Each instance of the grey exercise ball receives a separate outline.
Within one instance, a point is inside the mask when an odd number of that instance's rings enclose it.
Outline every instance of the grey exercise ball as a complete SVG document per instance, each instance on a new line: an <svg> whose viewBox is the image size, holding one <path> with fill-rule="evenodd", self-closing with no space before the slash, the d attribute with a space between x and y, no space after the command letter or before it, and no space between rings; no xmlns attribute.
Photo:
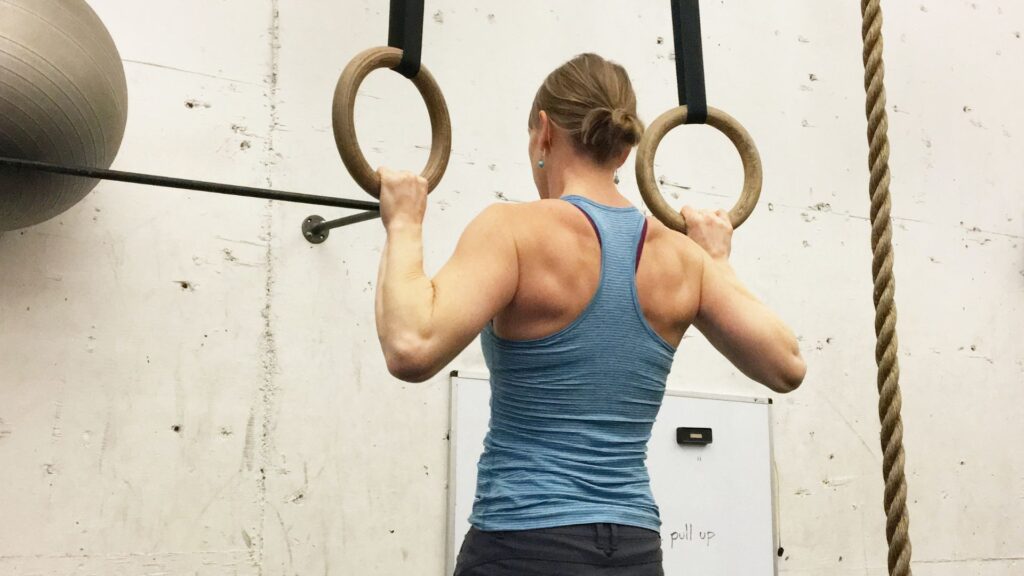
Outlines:
<svg viewBox="0 0 1024 576"><path fill-rule="evenodd" d="M111 36L99 18L84 0L0 0L0 156L82 166L109 168L117 153L124 133L127 114L127 89L122 61ZM0 231L18 229L45 221L63 212L81 200L98 182L94 180L0 167Z"/></svg>

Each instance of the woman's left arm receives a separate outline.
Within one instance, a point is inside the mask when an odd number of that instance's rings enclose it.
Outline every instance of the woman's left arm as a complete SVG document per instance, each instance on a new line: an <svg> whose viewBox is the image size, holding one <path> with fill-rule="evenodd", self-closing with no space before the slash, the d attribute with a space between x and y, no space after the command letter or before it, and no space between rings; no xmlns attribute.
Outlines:
<svg viewBox="0 0 1024 576"><path fill-rule="evenodd" d="M413 174L393 172L381 169L381 209L387 237L379 271L376 299L376 318L378 334L389 372L397 378L411 382L421 382L435 375L468 346L490 320L513 299L518 285L518 259L510 212L514 207L506 205L491 205L473 220L464 232L452 257L432 280L423 270L422 224L426 207L427 189L426 180Z"/></svg>

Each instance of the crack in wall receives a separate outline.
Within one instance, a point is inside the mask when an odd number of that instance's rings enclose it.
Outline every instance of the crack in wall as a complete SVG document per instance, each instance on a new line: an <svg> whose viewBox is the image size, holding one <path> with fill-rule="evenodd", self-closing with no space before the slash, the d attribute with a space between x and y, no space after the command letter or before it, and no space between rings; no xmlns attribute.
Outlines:
<svg viewBox="0 0 1024 576"><path fill-rule="evenodd" d="M123 63L152 67L176 72L229 82L239 84L251 86L259 86L259 84L253 82L196 71L184 69L176 67L151 62L127 59L122 59Z"/></svg>
<svg viewBox="0 0 1024 576"><path fill-rule="evenodd" d="M267 201L263 216L261 238L265 245L265 260L266 274L264 288L264 305L261 311L262 325L260 352L262 379L256 398L261 416L257 456L259 465L257 483L258 528L251 552L253 564L260 576L264 575L265 537L267 518L267 474L273 458L273 440L274 418L278 387L276 381L278 366L277 350L273 322L273 295L276 281L274 265L273 226L273 201ZM279 126L278 109L278 82L280 39L280 23L279 0L271 0L270 47L270 70L266 79L269 110L269 121L268 134L263 146L267 157L264 163L266 169L265 186L272 189L274 184L273 171L278 159L274 136Z"/></svg>

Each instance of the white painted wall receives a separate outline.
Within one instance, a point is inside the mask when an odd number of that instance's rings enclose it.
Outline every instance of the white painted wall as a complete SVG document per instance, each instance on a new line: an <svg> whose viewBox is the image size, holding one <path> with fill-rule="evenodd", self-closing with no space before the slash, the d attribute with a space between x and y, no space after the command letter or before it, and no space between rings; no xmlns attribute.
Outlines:
<svg viewBox="0 0 1024 576"><path fill-rule="evenodd" d="M447 378L410 386L388 378L376 341L372 315L373 283L383 235L377 222L335 231L326 245L312 247L299 236L299 222L311 212L337 217L343 212L104 182L86 201L56 220L0 239L0 575L440 574L443 567L447 413ZM1024 574L1024 420L1019 415L1024 399L1024 209L1018 160L1024 155L1024 113L1019 105L1024 61L1024 6L1009 0L886 2L897 278L911 510L916 574L1002 576ZM762 205L737 235L734 260L743 278L795 325L811 367L804 389L776 403L776 445L781 511L782 575L883 574L885 545L874 375L866 158L858 7L854 1L740 2L703 3L709 100L743 121L759 143L767 172ZM92 0L124 56L130 92L129 128L115 168L360 198L335 153L328 114L336 77L352 54L386 40L388 2L309 0ZM524 151L526 114L535 88L549 69L580 51L596 51L628 66L648 122L674 102L668 3L430 1L423 57L446 91L455 129L452 167L432 199L426 230L428 267L437 270L468 220L490 202L534 197ZM429 124L412 86L383 72L367 79L359 106L360 132L373 162L413 168L425 161ZM666 190L705 207L729 203L740 182L739 163L724 138L694 127L667 139L657 173L690 189ZM672 388L761 395L695 335L686 341L670 381ZM483 358L473 345L451 367L480 370ZM623 187L638 200L630 170Z"/></svg>

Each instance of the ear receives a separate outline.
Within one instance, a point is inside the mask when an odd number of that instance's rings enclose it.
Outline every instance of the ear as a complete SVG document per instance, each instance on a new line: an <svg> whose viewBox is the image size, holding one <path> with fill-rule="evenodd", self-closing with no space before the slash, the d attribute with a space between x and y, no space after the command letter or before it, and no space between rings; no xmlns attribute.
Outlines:
<svg viewBox="0 0 1024 576"><path fill-rule="evenodd" d="M626 147L615 159L615 163L616 169L620 168L624 165L630 154L632 150L632 147Z"/></svg>
<svg viewBox="0 0 1024 576"><path fill-rule="evenodd" d="M542 110L538 112L538 123L537 127L538 133L538 144L542 152L549 152L551 148L552 138L552 124L546 112Z"/></svg>

